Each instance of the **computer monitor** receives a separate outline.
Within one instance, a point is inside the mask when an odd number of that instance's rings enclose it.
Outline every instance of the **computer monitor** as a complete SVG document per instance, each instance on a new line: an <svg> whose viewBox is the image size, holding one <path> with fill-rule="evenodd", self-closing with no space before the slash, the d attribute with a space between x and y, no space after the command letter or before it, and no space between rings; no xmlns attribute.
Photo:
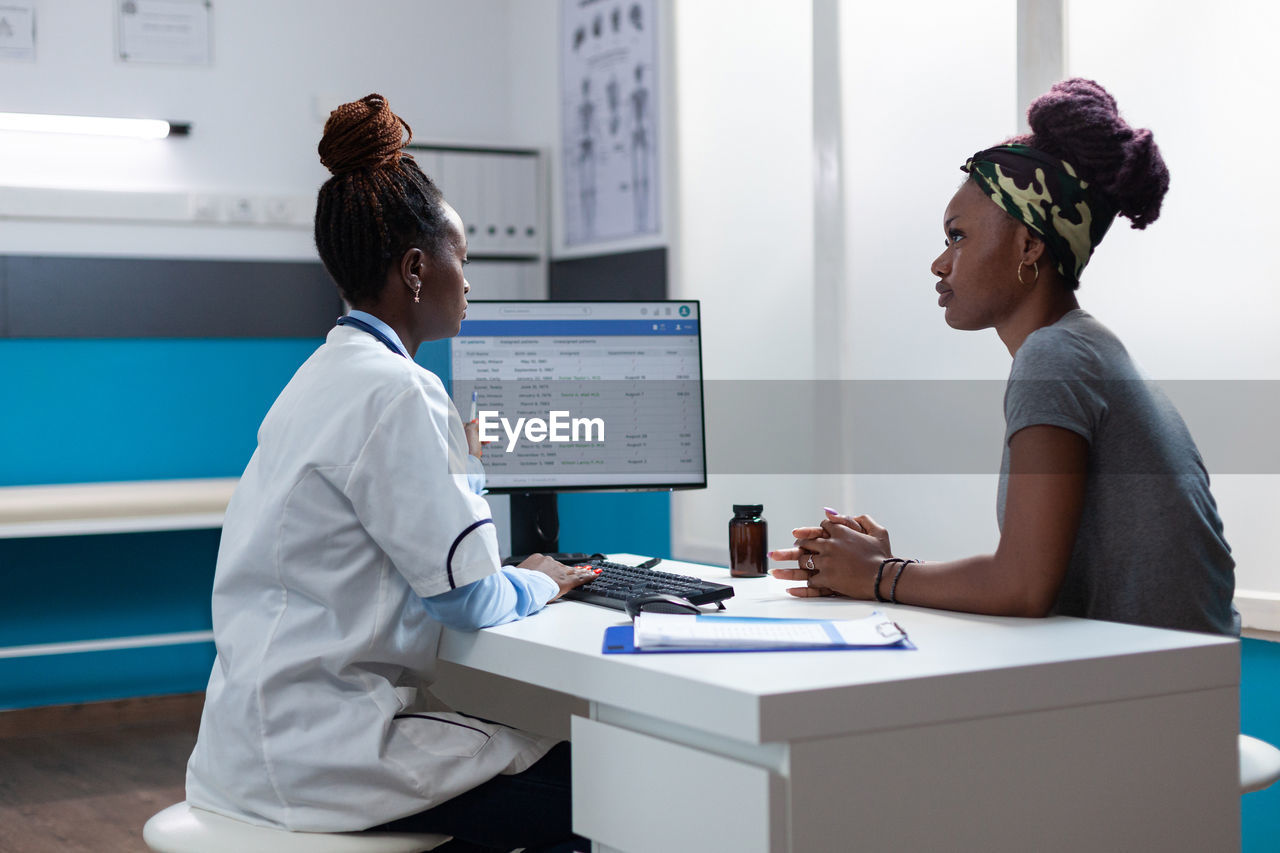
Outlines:
<svg viewBox="0 0 1280 853"><path fill-rule="evenodd" d="M699 488L706 486L699 306L697 300L616 302L471 301L458 335L449 341L453 401L465 418L474 406L487 439L484 458L488 490L495 493L556 492L570 490L641 490Z"/></svg>

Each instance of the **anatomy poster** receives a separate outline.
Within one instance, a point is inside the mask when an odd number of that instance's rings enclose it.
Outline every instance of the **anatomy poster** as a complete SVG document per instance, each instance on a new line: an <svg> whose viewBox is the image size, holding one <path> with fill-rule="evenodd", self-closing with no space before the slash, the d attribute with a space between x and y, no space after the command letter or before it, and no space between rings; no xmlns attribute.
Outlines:
<svg viewBox="0 0 1280 853"><path fill-rule="evenodd" d="M659 147L656 66L657 51L656 0L562 0L561 67L563 186L566 244L575 246L659 232Z"/></svg>

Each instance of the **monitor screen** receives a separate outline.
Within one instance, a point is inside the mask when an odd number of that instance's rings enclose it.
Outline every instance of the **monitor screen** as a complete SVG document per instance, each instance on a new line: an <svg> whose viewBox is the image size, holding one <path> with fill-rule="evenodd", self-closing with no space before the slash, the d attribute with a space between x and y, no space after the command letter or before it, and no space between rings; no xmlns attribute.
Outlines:
<svg viewBox="0 0 1280 853"><path fill-rule="evenodd" d="M706 487L699 307L698 301L588 302L471 301L458 335L450 340L452 396L465 421L474 414L479 422L488 490L499 493L575 490L643 490Z"/></svg>

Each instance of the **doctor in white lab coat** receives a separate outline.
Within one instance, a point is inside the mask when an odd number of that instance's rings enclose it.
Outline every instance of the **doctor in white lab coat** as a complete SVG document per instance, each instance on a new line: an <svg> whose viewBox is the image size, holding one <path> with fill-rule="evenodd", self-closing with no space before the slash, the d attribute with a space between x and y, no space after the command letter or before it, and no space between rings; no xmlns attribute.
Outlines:
<svg viewBox="0 0 1280 853"><path fill-rule="evenodd" d="M512 803L511 784L548 754L555 742L461 714L426 711L423 692L431 682L442 624L471 629L527 616L593 575L538 556L517 569L499 569L497 541L487 505L467 481L478 465L468 452L469 437L440 380L411 360L421 342L456 335L466 307L466 242L461 220L410 158L399 155L405 126L377 94L336 109L325 128L320 157L335 174L320 191L316 221L317 248L352 310L297 372L270 409L258 433L258 444L226 513L212 600L216 653L198 740L188 766L187 795L190 804L260 824L315 831L362 830L405 818L424 818L412 828L467 838L467 850L538 848L569 841L567 760L557 759L561 802ZM492 825L511 807L508 835L494 834L494 826L470 828L470 817L436 818L468 798L478 798Z"/></svg>

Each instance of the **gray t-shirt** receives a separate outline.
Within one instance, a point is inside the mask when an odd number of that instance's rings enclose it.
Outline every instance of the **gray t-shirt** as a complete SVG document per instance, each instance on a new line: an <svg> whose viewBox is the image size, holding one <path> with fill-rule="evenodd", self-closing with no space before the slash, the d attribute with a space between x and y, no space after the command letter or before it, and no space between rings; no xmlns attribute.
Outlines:
<svg viewBox="0 0 1280 853"><path fill-rule="evenodd" d="M998 501L998 520L1003 530L1009 463L1009 439L1023 427L1048 424L1078 433L1089 442L1085 503L1071 558L1053 613L1203 632L1239 635L1240 621L1233 606L1234 564L1201 457L1181 417L1161 390L1142 374L1116 336L1085 311L1076 308L1055 323L1031 333L1015 355L1005 395L1006 428Z"/></svg>

